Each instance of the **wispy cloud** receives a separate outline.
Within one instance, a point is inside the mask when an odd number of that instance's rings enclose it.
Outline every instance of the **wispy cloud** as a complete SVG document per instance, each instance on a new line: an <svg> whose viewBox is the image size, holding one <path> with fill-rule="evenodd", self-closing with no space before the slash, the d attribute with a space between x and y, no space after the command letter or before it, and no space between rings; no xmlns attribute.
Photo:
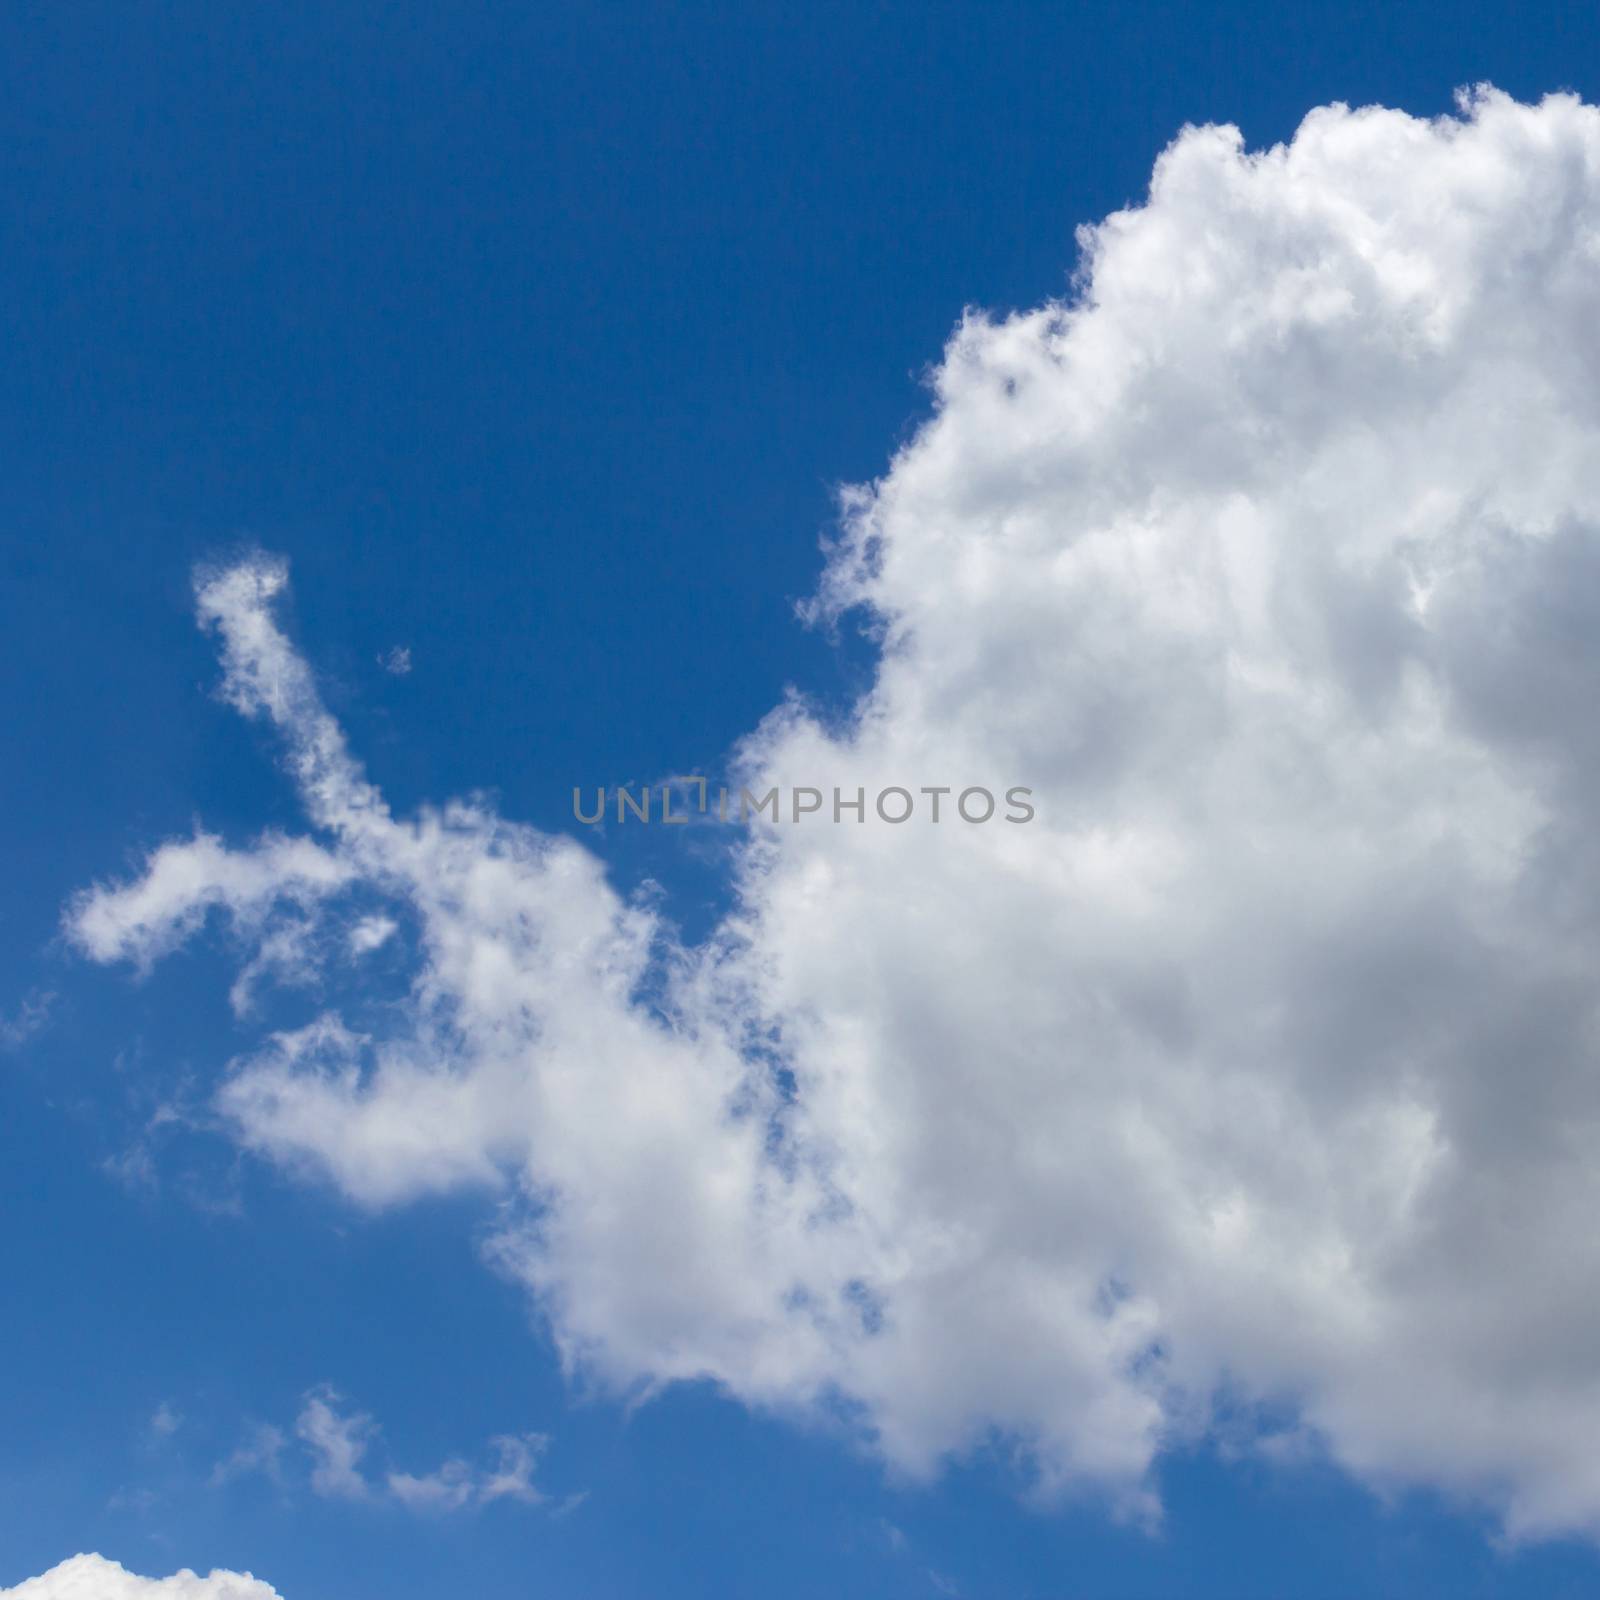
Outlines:
<svg viewBox="0 0 1600 1600"><path fill-rule="evenodd" d="M313 1458L310 1482L314 1492L325 1497L366 1500L374 1493L360 1465L377 1430L373 1418L363 1413L341 1411L342 1399L331 1387L323 1387L307 1395L294 1430Z"/></svg>
<svg viewBox="0 0 1600 1600"><path fill-rule="evenodd" d="M18 1050L47 1026L57 998L54 992L36 990L24 998L11 1014L0 1013L0 1051Z"/></svg>
<svg viewBox="0 0 1600 1600"><path fill-rule="evenodd" d="M257 1423L251 1426L245 1438L229 1455L214 1466L209 1476L212 1487L219 1487L237 1478L259 1473L276 1482L281 1481L281 1458L288 1440L282 1430L270 1424Z"/></svg>
<svg viewBox="0 0 1600 1600"><path fill-rule="evenodd" d="M547 1436L537 1433L499 1435L490 1440L483 1460L476 1464L463 1457L452 1457L426 1472L368 1465L374 1456L383 1456L382 1430L373 1416L353 1408L333 1386L324 1384L306 1392L292 1430L307 1460L310 1491L324 1498L363 1503L390 1501L418 1513L445 1513L504 1500L548 1508L560 1516L581 1502L583 1494L571 1495L552 1503L534 1481L535 1469L548 1444ZM258 1423L231 1454L213 1468L209 1480L215 1487L258 1471L281 1483L284 1479L283 1459L288 1440L280 1428Z"/></svg>

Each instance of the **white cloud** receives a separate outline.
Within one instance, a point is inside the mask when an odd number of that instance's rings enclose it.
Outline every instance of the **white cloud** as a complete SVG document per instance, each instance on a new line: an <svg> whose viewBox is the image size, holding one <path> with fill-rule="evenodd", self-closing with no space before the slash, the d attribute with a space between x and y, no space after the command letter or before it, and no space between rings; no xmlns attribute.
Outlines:
<svg viewBox="0 0 1600 1600"><path fill-rule="evenodd" d="M502 1435L489 1440L487 1464L478 1467L461 1458L450 1458L431 1471L417 1474L396 1469L372 1469L368 1463L381 1445L381 1430L372 1415L350 1409L344 1397L325 1383L305 1393L294 1431L310 1461L309 1488L323 1498L375 1503L388 1498L417 1513L443 1513L506 1499L542 1506L547 1498L533 1481L535 1468L548 1442L543 1434ZM281 1460L286 1441L280 1428L258 1424L231 1455L216 1465L209 1479L214 1487L256 1471L281 1481ZM557 1509L570 1509L580 1497L569 1497Z"/></svg>
<svg viewBox="0 0 1600 1600"><path fill-rule="evenodd" d="M276 1482L280 1475L280 1460L287 1441L281 1429L269 1424L256 1424L251 1427L246 1437L229 1456L218 1462L211 1472L209 1481L214 1488L237 1478L259 1472ZM318 1457L319 1463L323 1456L319 1450Z"/></svg>
<svg viewBox="0 0 1600 1600"><path fill-rule="evenodd" d="M387 1485L390 1493L409 1509L424 1512L440 1512L458 1510L472 1499L474 1490L471 1467L461 1459L451 1459L429 1474L419 1476L399 1472L388 1474Z"/></svg>
<svg viewBox="0 0 1600 1600"><path fill-rule="evenodd" d="M500 1500L514 1500L530 1506L544 1505L547 1496L532 1482L536 1465L548 1442L540 1433L517 1436L499 1436L490 1441L492 1464L480 1469L460 1458L451 1458L431 1472L419 1475L395 1471L388 1474L384 1480L389 1494L411 1510L422 1512L451 1512L472 1504L488 1504ZM578 1495L562 1503L565 1509L583 1497Z"/></svg>
<svg viewBox="0 0 1600 1600"><path fill-rule="evenodd" d="M1600 1195L1600 853L1592 844L1600 679L1600 113L1562 96L1531 108L1485 92L1454 121L1324 107L1283 147L1251 155L1231 128L1188 129L1158 162L1148 202L1086 231L1080 297L999 321L969 315L936 373L936 411L878 483L853 492L818 609L870 608L884 639L876 685L843 728L787 705L746 742L742 770L761 785L1029 784L1039 814L1029 826L805 824L751 837L734 915L703 949L679 950L651 909L619 899L588 852L463 802L396 820L363 776L271 610L285 569L261 559L204 578L199 613L221 639L229 700L278 726L319 842L273 838L235 852L206 837L157 850L141 880L83 896L68 928L96 959L152 960L220 904L248 940L289 910L354 926L377 891L418 927L420 962L404 1027L367 1037L333 1011L235 1062L217 1098L244 1144L376 1206L473 1184L513 1200L497 1254L537 1295L567 1361L623 1389L706 1376L747 1401L793 1409L848 1398L888 1459L914 1472L997 1432L1019 1445L1044 1492L1088 1484L1148 1510L1150 1462L1167 1443L1207 1428L1213 1399L1297 1405L1304 1432L1371 1482L1427 1484L1496 1505L1513 1533L1600 1529L1600 1362L1592 1337Z"/></svg>
<svg viewBox="0 0 1600 1600"><path fill-rule="evenodd" d="M490 1442L495 1455L495 1465L484 1473L477 1486L477 1496L483 1503L506 1498L529 1504L541 1504L545 1497L533 1484L533 1475L538 1459L549 1441L539 1433L519 1436L500 1436Z"/></svg>
<svg viewBox="0 0 1600 1600"><path fill-rule="evenodd" d="M107 1501L108 1510L130 1512L143 1517L159 1502L160 1496L154 1491L144 1487L124 1486L112 1492Z"/></svg>
<svg viewBox="0 0 1600 1600"><path fill-rule="evenodd" d="M0 1052L18 1050L47 1026L56 997L52 992L35 991L24 998L14 1013L10 1015L0 1014Z"/></svg>
<svg viewBox="0 0 1600 1600"><path fill-rule="evenodd" d="M3 1600L281 1600L275 1589L249 1575L217 1570L204 1578L186 1569L164 1579L143 1578L125 1570L119 1563L91 1554L82 1554L62 1563L41 1576L27 1580L16 1587L0 1589Z"/></svg>
<svg viewBox="0 0 1600 1600"><path fill-rule="evenodd" d="M351 928L348 937L348 947L353 956L363 955L379 948L389 940L397 930L398 925L393 918L381 915L373 915L363 918Z"/></svg>
<svg viewBox="0 0 1600 1600"><path fill-rule="evenodd" d="M296 1434L312 1455L311 1486L316 1493L329 1498L366 1499L372 1492L361 1468L361 1461L377 1428L370 1417L361 1413L341 1413L341 1396L326 1386L307 1394L295 1427Z"/></svg>
<svg viewBox="0 0 1600 1600"><path fill-rule="evenodd" d="M225 910L242 932L259 934L261 946L253 976L275 964L273 938L280 930L266 920L273 909L288 906L308 910L316 899L338 889L348 877L348 867L312 842L268 837L246 851L229 851L213 837L199 834L194 840L165 844L152 853L137 884L114 895L90 893L80 898L70 923L81 949L98 961L129 959L146 966L193 933L213 907Z"/></svg>

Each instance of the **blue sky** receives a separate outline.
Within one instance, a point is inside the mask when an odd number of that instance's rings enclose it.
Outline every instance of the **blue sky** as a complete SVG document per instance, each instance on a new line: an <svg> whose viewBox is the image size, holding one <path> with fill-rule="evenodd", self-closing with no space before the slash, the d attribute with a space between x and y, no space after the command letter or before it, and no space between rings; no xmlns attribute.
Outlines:
<svg viewBox="0 0 1600 1600"><path fill-rule="evenodd" d="M567 830L571 786L713 770L793 685L837 708L871 683L876 649L848 617L834 636L794 616L819 583L838 485L879 475L930 407L922 379L965 307L1024 308L1066 291L1078 226L1143 198L1154 158L1186 122L1233 121L1253 147L1289 138L1307 109L1336 100L1443 115L1457 86L1487 79L1523 100L1563 86L1594 98L1600 20L1489 7L870 6L129 8L14 9L0 26L0 132L6 145L0 586L11 691L3 698L7 891L0 921L1 1139L0 1584L96 1549L141 1572L249 1568L293 1600L475 1596L907 1596L1578 1595L1600 1582L1593 1546L1567 1537L1507 1550L1483 1504L1410 1484L1387 1492L1321 1460L1232 1459L1213 1433L1162 1454L1155 1471L1166 1519L1151 1533L1088 1492L1040 1504L1003 1439L912 1482L837 1419L779 1416L689 1383L633 1407L563 1371L525 1291L482 1260L498 1202L467 1192L373 1213L178 1117L260 1033L229 1012L234 951L217 933L149 972L86 963L60 935L63 906L88 884L135 875L148 848L203 826L233 843L303 824L270 731L219 701L216 641L194 627L193 569L259 546L289 559L287 631L393 809L478 791L540 830ZM370 1458L418 1474L504 1434L545 1434L536 1506L508 1497L443 1516L318 1496L297 1464L294 1422L319 1384L382 1427ZM727 859L696 841L619 828L594 841L624 894L651 877L687 938L701 939L728 906ZM213 1474L263 1424L286 1434L283 1477ZM401 969L378 966L359 1002L378 1007L404 987ZM305 1020L295 994L270 1000L272 1026Z"/></svg>

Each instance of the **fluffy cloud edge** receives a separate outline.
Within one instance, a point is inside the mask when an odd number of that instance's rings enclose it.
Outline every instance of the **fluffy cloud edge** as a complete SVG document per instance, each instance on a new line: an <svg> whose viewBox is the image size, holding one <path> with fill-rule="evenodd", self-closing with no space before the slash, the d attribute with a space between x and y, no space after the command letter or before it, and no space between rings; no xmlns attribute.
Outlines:
<svg viewBox="0 0 1600 1600"><path fill-rule="evenodd" d="M164 1579L145 1578L125 1569L119 1562L94 1554L78 1554L37 1577L27 1579L15 1587L0 1589L0 1600L285 1600L273 1587L249 1574L218 1569L203 1577L186 1568Z"/></svg>

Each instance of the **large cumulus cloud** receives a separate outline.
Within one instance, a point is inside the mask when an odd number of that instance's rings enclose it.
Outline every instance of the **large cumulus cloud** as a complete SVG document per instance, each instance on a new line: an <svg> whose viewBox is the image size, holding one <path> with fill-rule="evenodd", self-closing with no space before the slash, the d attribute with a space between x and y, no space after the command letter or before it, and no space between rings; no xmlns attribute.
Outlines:
<svg viewBox="0 0 1600 1600"><path fill-rule="evenodd" d="M280 1600L276 1590L249 1575L217 1570L204 1578L187 1569L165 1579L147 1579L127 1571L120 1564L97 1555L83 1554L61 1563L48 1572L12 1588L0 1589L5 1600Z"/></svg>
<svg viewBox="0 0 1600 1600"><path fill-rule="evenodd" d="M202 578L200 616L219 635L233 703L280 726L317 838L227 849L209 837L164 844L141 881L88 891L68 920L95 958L153 959L220 906L250 939L253 983L351 943L377 892L413 936L419 966L402 1026L375 1030L332 1010L231 1065L217 1099L243 1143L375 1206L462 1184L506 1190L522 1202L498 1249L540 1298L568 1359L623 1387L706 1376L756 1404L846 1405L890 1460L915 1472L995 1432L1021 1446L1042 1490L1087 1483L1141 1506L1160 1449L1208 1428L1216 1405L1283 1418L1369 1480L1423 1483L1487 1499L1517 1533L1600 1526L1600 1372L1592 1307L1600 1302L1600 854L1593 843L1600 657L1600 112L1562 96L1528 107L1485 91L1433 123L1383 109L1314 111L1290 145L1250 154L1232 128L1187 129L1158 162L1147 202L1085 230L1075 296L1002 321L969 314L935 375L935 411L878 482L852 492L817 610L866 609L883 636L876 684L842 727L789 704L749 737L737 760L750 786L1031 785L1034 822L756 825L741 855L736 908L705 947L680 950L649 908L617 898L589 853L463 802L397 820L366 781L272 611L285 571L262 559Z"/></svg>

